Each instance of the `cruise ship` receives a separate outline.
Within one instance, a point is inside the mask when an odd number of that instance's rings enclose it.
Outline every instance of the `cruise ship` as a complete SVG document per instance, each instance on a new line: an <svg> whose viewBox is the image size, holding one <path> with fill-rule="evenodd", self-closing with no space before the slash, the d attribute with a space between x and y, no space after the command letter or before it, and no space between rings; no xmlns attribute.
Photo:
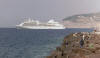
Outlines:
<svg viewBox="0 0 100 58"><path fill-rule="evenodd" d="M33 20L29 19L26 21L25 21L18 25L16 25L17 29L65 29L65 27L61 24L60 23L53 20L54 19L47 21L49 22L44 23L37 20Z"/></svg>

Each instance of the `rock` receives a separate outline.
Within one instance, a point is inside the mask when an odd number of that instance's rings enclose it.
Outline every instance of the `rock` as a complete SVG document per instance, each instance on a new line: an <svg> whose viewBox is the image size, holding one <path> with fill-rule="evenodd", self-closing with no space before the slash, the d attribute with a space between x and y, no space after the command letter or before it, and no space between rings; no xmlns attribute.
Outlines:
<svg viewBox="0 0 100 58"><path fill-rule="evenodd" d="M52 51L54 52L50 54L52 55L45 57L48 58L100 58L100 35L99 34L95 34L87 32L82 32L78 33L70 34L64 38L63 42L60 47L57 47L55 51Z"/></svg>

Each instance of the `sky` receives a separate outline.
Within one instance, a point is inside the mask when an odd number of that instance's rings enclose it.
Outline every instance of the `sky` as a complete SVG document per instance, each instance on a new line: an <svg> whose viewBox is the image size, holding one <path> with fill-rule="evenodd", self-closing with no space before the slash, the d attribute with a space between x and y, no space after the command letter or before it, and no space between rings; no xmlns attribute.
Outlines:
<svg viewBox="0 0 100 58"><path fill-rule="evenodd" d="M20 23L26 19L24 18L31 18L37 20L43 21L47 21L51 19L55 19L56 21L60 21L65 18L72 15L78 14L91 13L100 12L100 0L0 0L0 27L15 27L15 25Z"/></svg>

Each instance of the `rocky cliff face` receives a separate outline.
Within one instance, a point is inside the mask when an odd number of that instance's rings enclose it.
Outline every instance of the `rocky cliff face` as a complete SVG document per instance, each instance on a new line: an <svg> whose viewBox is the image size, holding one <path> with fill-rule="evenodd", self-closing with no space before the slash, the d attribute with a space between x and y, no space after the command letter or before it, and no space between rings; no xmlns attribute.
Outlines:
<svg viewBox="0 0 100 58"><path fill-rule="evenodd" d="M60 45L62 46L57 47L56 50L51 53L51 55L46 57L47 58L100 58L100 34L91 33L85 32L80 32L82 33L77 33L71 34L65 37L62 44Z"/></svg>

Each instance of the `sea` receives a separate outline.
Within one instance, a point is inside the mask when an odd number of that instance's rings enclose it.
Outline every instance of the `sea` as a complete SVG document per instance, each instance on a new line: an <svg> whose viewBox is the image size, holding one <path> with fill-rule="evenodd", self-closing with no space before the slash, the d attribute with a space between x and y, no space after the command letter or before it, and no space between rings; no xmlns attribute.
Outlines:
<svg viewBox="0 0 100 58"><path fill-rule="evenodd" d="M24 29L8 28L0 28L0 58L44 58L49 55L50 55L51 52L56 49L57 46L60 46L63 41L64 37L71 33L80 32L91 32L94 30L92 29L88 29L84 28L84 29L77 28L71 29L73 28L58 30L48 30L50 29L46 30L37 30L39 29L35 30Z"/></svg>

